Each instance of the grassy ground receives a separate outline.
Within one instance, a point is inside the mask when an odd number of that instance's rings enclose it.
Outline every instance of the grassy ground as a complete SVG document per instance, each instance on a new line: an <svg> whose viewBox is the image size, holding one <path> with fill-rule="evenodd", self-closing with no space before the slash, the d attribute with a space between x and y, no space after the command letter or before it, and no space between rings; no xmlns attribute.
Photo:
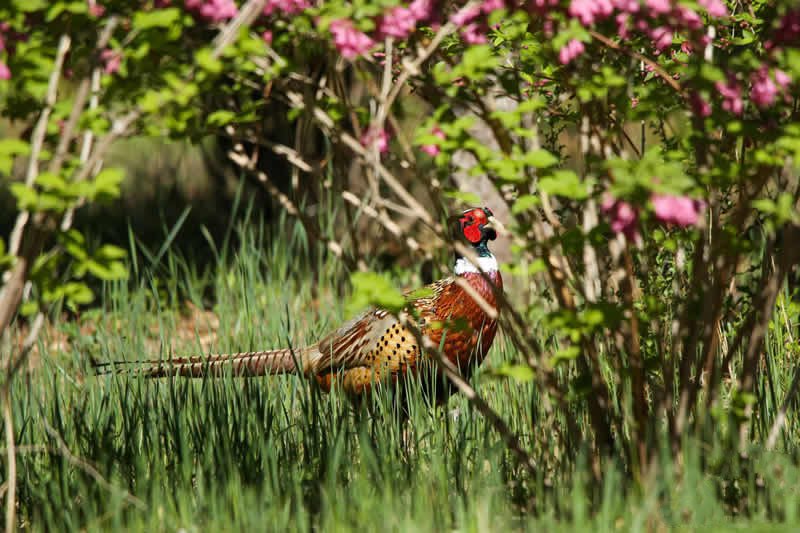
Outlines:
<svg viewBox="0 0 800 533"><path fill-rule="evenodd" d="M753 454L746 460L723 454L722 448L690 446L680 475L667 464L640 490L628 489L613 465L606 465L604 486L587 492L588 469L579 444L574 451L559 449L552 437L566 424L562 418L546 418L535 387L490 378L484 370L474 381L480 392L522 437L542 467L538 478L529 478L515 463L496 433L457 396L443 408L431 408L419 391L411 391L411 421L402 425L388 393L356 407L338 395L321 395L300 378L286 376L249 379L150 381L128 376L92 376L87 356L105 360L134 359L173 352L236 351L309 343L345 319L346 291L339 293L344 273L337 262L310 252L303 232L290 222L274 228L254 227L243 233L238 250L220 256L216 270L198 274L177 256L167 252L157 263L139 253L133 267L135 283L106 286L98 309L55 327L70 340L61 351L42 338L39 362L28 378L16 381L13 398L19 457L19 512L27 530L275 530L289 527L300 530L558 530L643 531L750 528L788 531L800 523L800 473L796 459L796 418L790 414L792 433L783 453ZM788 383L787 350L781 350L781 333L771 333L770 344L780 365L773 369L775 397L782 398ZM513 349L500 337L486 365L490 368L514 357ZM188 321L185 297L196 309L208 302L208 294L214 294L213 313L197 313ZM581 425L587 414L578 400L571 415ZM399 284L418 284L413 274L398 272Z"/></svg>

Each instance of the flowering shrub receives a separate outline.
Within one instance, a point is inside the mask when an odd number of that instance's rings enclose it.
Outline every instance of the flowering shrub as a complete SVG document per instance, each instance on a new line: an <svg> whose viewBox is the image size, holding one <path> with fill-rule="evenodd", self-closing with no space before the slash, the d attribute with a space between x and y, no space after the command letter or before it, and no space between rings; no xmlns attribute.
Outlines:
<svg viewBox="0 0 800 533"><path fill-rule="evenodd" d="M27 184L14 190L20 207L38 215L37 224L60 238L67 234L47 224L102 189L98 165L111 140L133 134L195 139L221 133L247 141L230 153L249 172L247 151L263 143L294 166L303 181L318 182L313 150L260 142L260 113L269 101L284 102L289 119L324 134L335 169L355 167L385 198L340 192L415 255L422 250L414 236L402 235L394 211L432 229L432 248L451 243L438 208L464 201L484 204L505 215L511 242L508 270L519 290L501 302L500 316L505 333L518 350L518 362L495 373L535 380L559 416L586 415L594 433L554 435L570 447L589 445L598 466L612 455L638 477L646 471L662 437L679 456L684 436L717 412L743 449L749 444L764 340L779 290L798 262L798 215L800 135L797 100L800 77L800 12L791 1L653 0L397 1L196 0L52 2L29 7L21 0L0 11L0 85L6 117L32 124L45 117L41 138L0 141L0 168L7 172L14 155L32 154L51 170L34 172ZM85 80L98 105L60 91L48 99L48 76ZM41 246L9 247L18 278L39 280L29 265L44 252ZM426 110L410 145L403 130L410 101ZM85 132L97 137L88 157L80 149ZM6 294L0 305L15 311L21 300ZM410 167L415 183L405 183L395 175ZM427 190L430 201L421 202L409 190ZM69 52L59 52L64 34L72 42ZM464 189L479 182L484 198ZM334 187L352 187L342 175ZM352 254L331 243L333 253ZM721 403L723 388L733 400Z"/></svg>

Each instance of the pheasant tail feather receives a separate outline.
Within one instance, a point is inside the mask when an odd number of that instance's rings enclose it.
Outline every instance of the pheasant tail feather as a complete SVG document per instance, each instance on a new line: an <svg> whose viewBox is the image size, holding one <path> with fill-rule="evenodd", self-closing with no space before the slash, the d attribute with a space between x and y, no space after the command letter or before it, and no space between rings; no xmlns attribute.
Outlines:
<svg viewBox="0 0 800 533"><path fill-rule="evenodd" d="M218 376L229 375L237 377L247 377L286 373L296 373L298 366L301 370L308 367L310 361L319 353L315 346L301 349L279 349L229 354L215 354L204 356L178 357L166 360L113 363L105 363L98 369L98 373L113 372L120 366L127 366L133 372L152 378L176 376L198 378L206 376ZM136 365L133 369L130 365Z"/></svg>

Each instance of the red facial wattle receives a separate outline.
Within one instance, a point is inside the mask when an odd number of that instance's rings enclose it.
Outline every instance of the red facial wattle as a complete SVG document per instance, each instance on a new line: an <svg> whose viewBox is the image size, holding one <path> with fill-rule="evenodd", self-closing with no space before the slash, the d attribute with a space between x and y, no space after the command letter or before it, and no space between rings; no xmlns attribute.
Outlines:
<svg viewBox="0 0 800 533"><path fill-rule="evenodd" d="M482 237L480 228L477 223L473 223L463 227L463 233L466 239L471 243L476 244L480 242ZM464 223L462 218L462 224Z"/></svg>

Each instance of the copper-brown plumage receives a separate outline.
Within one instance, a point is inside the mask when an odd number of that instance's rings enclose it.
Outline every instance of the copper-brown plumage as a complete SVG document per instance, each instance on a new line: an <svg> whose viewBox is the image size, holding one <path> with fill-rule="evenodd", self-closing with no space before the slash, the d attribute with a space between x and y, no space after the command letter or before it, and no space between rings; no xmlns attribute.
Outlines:
<svg viewBox="0 0 800 533"><path fill-rule="evenodd" d="M282 373L299 373L315 378L322 390L340 389L351 395L359 396L378 384L393 384L407 376L418 375L423 362L429 359L429 354L422 353L414 333L401 324L397 317L383 309L372 309L353 319L311 346L294 350L282 349L257 352L176 358L166 361L146 361L141 371L149 377L222 375L247 376ZM495 291L502 291L502 278L486 245L496 235L488 222L492 212L487 209L472 209L464 212L458 220L458 227L463 238L475 247L481 258L480 266L491 265L483 274L470 262L462 258L457 262L456 275L428 285L422 296L409 300L416 312L419 330L439 346L443 354L468 377L488 354L496 333L497 324L457 281L460 277L491 307L496 307Z"/></svg>

